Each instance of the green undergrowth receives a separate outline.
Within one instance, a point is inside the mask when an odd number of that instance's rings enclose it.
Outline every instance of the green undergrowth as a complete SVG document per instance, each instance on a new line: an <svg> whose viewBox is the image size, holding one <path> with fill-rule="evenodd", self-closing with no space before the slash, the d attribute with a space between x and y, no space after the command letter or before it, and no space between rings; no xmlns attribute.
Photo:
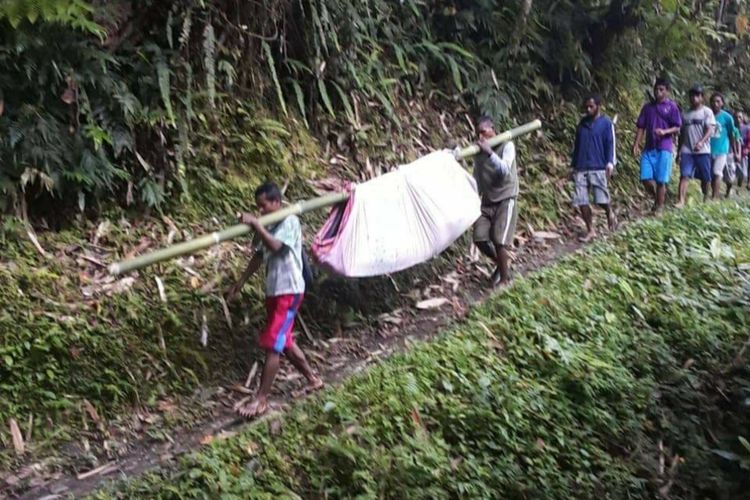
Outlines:
<svg viewBox="0 0 750 500"><path fill-rule="evenodd" d="M746 406L750 372L742 350L750 330L750 207L730 202L696 207L637 223L616 236L563 259L560 263L520 280L473 311L467 319L432 342L421 343L281 416L259 423L184 458L171 468L97 494L97 498L269 498L279 496L298 498L647 498L661 491L673 498L739 498L748 487L746 440L749 416Z"/></svg>

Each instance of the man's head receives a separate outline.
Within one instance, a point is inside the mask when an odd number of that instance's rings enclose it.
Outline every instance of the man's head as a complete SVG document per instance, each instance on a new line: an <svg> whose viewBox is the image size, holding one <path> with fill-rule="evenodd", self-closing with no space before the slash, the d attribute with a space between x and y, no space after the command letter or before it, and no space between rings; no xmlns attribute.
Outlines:
<svg viewBox="0 0 750 500"><path fill-rule="evenodd" d="M669 81L665 78L659 78L655 81L654 88L654 97L657 102L662 102L668 97L670 90L670 85Z"/></svg>
<svg viewBox="0 0 750 500"><path fill-rule="evenodd" d="M261 214L263 215L274 212L280 209L281 207L282 194L277 184L271 181L267 181L255 190L255 198L256 204Z"/></svg>
<svg viewBox="0 0 750 500"><path fill-rule="evenodd" d="M724 98L722 94L718 92L714 92L711 97L711 107L714 113L719 113L722 109L725 103Z"/></svg>
<svg viewBox="0 0 750 500"><path fill-rule="evenodd" d="M702 86L698 84L694 84L690 89L689 94L690 104L693 109L696 109L703 105L704 99L704 90Z"/></svg>
<svg viewBox="0 0 750 500"><path fill-rule="evenodd" d="M479 139L489 139L495 136L496 134L493 121L489 116L483 115L477 121L477 131Z"/></svg>
<svg viewBox="0 0 750 500"><path fill-rule="evenodd" d="M585 112L588 117L594 118L598 116L600 112L601 103L601 99L599 95L595 94L589 94L584 101L584 108Z"/></svg>

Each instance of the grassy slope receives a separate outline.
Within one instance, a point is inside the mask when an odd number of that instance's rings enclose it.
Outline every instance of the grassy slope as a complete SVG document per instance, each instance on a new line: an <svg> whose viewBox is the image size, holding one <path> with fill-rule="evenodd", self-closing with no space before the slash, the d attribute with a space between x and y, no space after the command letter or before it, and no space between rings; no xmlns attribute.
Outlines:
<svg viewBox="0 0 750 500"><path fill-rule="evenodd" d="M747 361L732 361L747 338L750 322L748 271L750 260L750 210L746 204L724 203L689 209L638 223L610 240L599 243L513 285L496 295L438 341L421 344L282 416L281 427L268 420L182 460L177 469L149 476L118 492L118 497L212 497L220 493L239 498L296 494L302 497L454 498L461 497L558 498L651 497L670 475L658 475L658 441L663 442L667 469L674 453L682 457L671 493L676 498L734 498L749 485L737 466L708 451L723 444L738 452L737 433L748 425L748 411L739 409L741 379L749 374Z"/></svg>

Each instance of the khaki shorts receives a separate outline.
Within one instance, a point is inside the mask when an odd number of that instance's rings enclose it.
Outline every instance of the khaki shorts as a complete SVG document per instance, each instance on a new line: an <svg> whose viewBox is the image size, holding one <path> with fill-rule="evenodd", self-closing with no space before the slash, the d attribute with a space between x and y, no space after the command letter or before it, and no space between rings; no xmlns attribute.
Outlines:
<svg viewBox="0 0 750 500"><path fill-rule="evenodd" d="M492 241L494 244L504 246L512 246L518 215L517 200L514 198L510 198L497 203L482 205L481 210L481 215L474 225L473 238L475 242Z"/></svg>
<svg viewBox="0 0 750 500"><path fill-rule="evenodd" d="M599 205L606 205L610 203L610 195L608 189L608 185L606 172L601 169L596 171L590 171L576 172L574 177L575 183L575 193L573 199L573 205L577 207L590 205L589 195L589 191L593 191L594 202Z"/></svg>
<svg viewBox="0 0 750 500"><path fill-rule="evenodd" d="M727 156L729 156L725 154L716 155L712 156L712 174L715 176L720 178L723 177L724 171L727 164Z"/></svg>

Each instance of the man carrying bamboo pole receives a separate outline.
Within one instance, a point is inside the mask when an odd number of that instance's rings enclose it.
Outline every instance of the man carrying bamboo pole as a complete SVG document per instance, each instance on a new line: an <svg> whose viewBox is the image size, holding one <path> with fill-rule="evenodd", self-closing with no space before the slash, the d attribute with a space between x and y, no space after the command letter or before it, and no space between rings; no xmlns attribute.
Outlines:
<svg viewBox="0 0 750 500"><path fill-rule="evenodd" d="M279 367L281 353L285 354L291 363L304 375L308 382L305 392L315 391L323 387L323 381L313 372L304 355L294 341L293 328L295 319L303 298L305 287L303 272L301 223L296 215L288 216L274 227L267 229L251 214L243 213L239 221L255 229L262 242L240 279L226 294L229 301L237 296L245 282L265 263L266 272L265 291L266 297L267 325L259 337L259 346L267 352L259 389L254 400L238 409L240 415L250 418L262 415L268 408L268 396ZM255 191L256 203L262 215L278 211L281 207L282 196L279 187L274 182L266 182Z"/></svg>
<svg viewBox="0 0 750 500"><path fill-rule="evenodd" d="M475 157L473 174L481 197L481 215L474 225L473 239L480 251L495 262L497 267L492 276L491 280L493 287L506 283L510 280L510 257L508 249L513 243L518 214L516 199L519 193L515 147L512 141L501 144L493 150L487 142L496 135L492 119L483 115L477 122L479 139L477 144L482 151Z"/></svg>

